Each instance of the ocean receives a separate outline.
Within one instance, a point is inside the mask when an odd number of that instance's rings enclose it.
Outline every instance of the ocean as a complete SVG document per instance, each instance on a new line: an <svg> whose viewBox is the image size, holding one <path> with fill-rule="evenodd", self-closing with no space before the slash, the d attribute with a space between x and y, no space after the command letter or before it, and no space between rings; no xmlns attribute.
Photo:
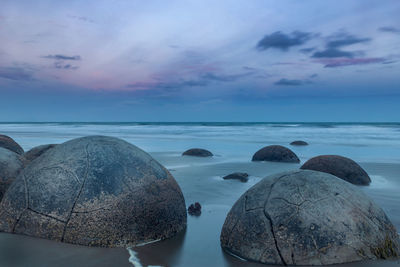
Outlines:
<svg viewBox="0 0 400 267"><path fill-rule="evenodd" d="M8 135L18 142L26 151L37 145L53 143L61 143L74 138L89 135L105 135L118 137L130 142L151 154L155 159L168 168L179 184L185 197L187 206L196 201L201 203L203 212L200 217L188 217L188 228L185 232L172 239L126 250L122 249L89 248L33 238L0 233L0 266L134 266L222 266L263 266L258 264L243 261L223 252L219 245L219 234L227 213L235 201L249 188L268 175L283 171L297 169L310 158L318 155L329 154L341 155L355 160L368 172L372 181L371 185L360 188L382 207L397 229L400 230L400 123L220 123L68 123L57 123L0 123L0 133ZM290 147L300 158L301 164L262 162L251 162L252 155L260 148L274 144ZM182 152L193 147L206 148L216 156L209 158L181 157ZM250 173L250 180L246 183L224 180L222 176L238 171ZM398 261L347 264L342 266L400 266ZM305 140L310 146L296 147L288 144L295 140Z"/></svg>

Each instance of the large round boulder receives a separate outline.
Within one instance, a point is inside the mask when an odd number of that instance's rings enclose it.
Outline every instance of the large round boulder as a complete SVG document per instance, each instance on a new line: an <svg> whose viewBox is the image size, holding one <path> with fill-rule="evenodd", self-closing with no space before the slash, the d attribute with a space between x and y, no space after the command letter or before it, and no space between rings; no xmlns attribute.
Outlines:
<svg viewBox="0 0 400 267"><path fill-rule="evenodd" d="M399 238L396 230L383 211L368 197L356 187L334 176L325 173L307 170L299 170L272 175L265 178L242 195L229 212L223 226L220 239L222 247L227 251L242 258L267 264L294 265L322 265L335 264L372 259L397 257L400 253L399 246Z"/></svg>
<svg viewBox="0 0 400 267"><path fill-rule="evenodd" d="M348 158L340 156L334 155L323 155L312 158L305 163L301 167L301 169L315 170L316 171L325 172L336 176L346 181L356 185L369 185L371 181L369 176L364 169L363 169L354 161Z"/></svg>
<svg viewBox="0 0 400 267"><path fill-rule="evenodd" d="M283 146L277 145L270 145L272 146L267 146L259 150L253 155L252 160L253 161L263 161L282 162L295 163L299 163L300 161L296 154L294 152L287 148Z"/></svg>
<svg viewBox="0 0 400 267"><path fill-rule="evenodd" d="M45 144L47 145L43 145L37 146L24 153L24 157L27 162L31 162L32 161L41 155L48 150L56 146L56 144Z"/></svg>
<svg viewBox="0 0 400 267"><path fill-rule="evenodd" d="M50 239L70 243L93 246L104 246L108 247L133 245L171 237L186 227L186 205L180 188L169 172L149 155L135 146L120 139L102 136L90 136L72 140L56 146L37 158L22 171L6 193L0 205L0 230L8 232Z"/></svg>
<svg viewBox="0 0 400 267"><path fill-rule="evenodd" d="M211 152L205 149L197 148L192 148L194 149L190 149L184 152L182 155L188 156L205 157L211 157L214 155Z"/></svg>
<svg viewBox="0 0 400 267"><path fill-rule="evenodd" d="M11 137L5 135L1 135L0 133L0 147L8 149L18 154L22 155L24 152L24 151L20 145L14 141Z"/></svg>
<svg viewBox="0 0 400 267"><path fill-rule="evenodd" d="M0 202L4 194L10 185L16 178L23 167L24 166L23 161L21 156L15 153L10 150L0 147Z"/></svg>

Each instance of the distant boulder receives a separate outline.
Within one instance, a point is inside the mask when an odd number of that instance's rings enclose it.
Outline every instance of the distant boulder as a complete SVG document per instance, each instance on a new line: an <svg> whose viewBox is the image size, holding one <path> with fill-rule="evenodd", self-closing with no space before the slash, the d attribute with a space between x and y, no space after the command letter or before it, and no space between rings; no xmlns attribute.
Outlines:
<svg viewBox="0 0 400 267"><path fill-rule="evenodd" d="M0 205L0 231L37 237L81 245L110 247L134 245L171 237L185 229L187 216L185 200L178 184L170 173L147 153L135 146L118 138L102 136L90 136L71 140L50 149L24 168L6 192Z"/></svg>
<svg viewBox="0 0 400 267"><path fill-rule="evenodd" d="M14 141L11 137L5 135L1 135L0 133L0 147L5 148L14 152L21 155L25 152L24 151L20 145Z"/></svg>
<svg viewBox="0 0 400 267"><path fill-rule="evenodd" d="M323 155L312 158L305 163L301 167L301 169L305 169L318 171L328 173L336 176L346 181L356 185L369 185L371 181L369 176L364 169L363 169L354 161L348 158L342 156L334 155Z"/></svg>
<svg viewBox="0 0 400 267"><path fill-rule="evenodd" d="M211 157L214 155L209 151L204 149L198 148L192 148L194 149L190 149L184 152L182 155L188 156L205 157Z"/></svg>
<svg viewBox="0 0 400 267"><path fill-rule="evenodd" d="M24 166L22 157L18 154L10 150L0 147L0 201L10 185L16 178Z"/></svg>
<svg viewBox="0 0 400 267"><path fill-rule="evenodd" d="M291 142L290 145L297 146L305 146L309 145L307 142L299 140L298 140Z"/></svg>
<svg viewBox="0 0 400 267"><path fill-rule="evenodd" d="M32 161L41 155L48 150L56 146L56 144L45 144L47 145L43 145L37 146L33 148L27 152L24 153L24 157L27 162L31 162Z"/></svg>
<svg viewBox="0 0 400 267"><path fill-rule="evenodd" d="M223 177L223 179L227 180L231 180L233 179L238 180L242 182L247 182L248 180L248 176L250 176L246 173L237 172L230 174Z"/></svg>
<svg viewBox="0 0 400 267"><path fill-rule="evenodd" d="M374 259L383 259L398 258L400 251L399 237L395 228L382 209L358 188L336 177L326 173L308 170L297 170L293 171L275 174L265 178L245 192L235 203L227 216L221 232L220 239L222 248L231 254L249 260L266 264L279 265L299 265L304 266L337 264Z"/></svg>
<svg viewBox="0 0 400 267"><path fill-rule="evenodd" d="M280 162L295 163L299 163L300 161L296 154L294 152L287 148L283 146L277 145L270 145L272 146L267 146L263 148L256 152L253 156L252 161L265 161Z"/></svg>

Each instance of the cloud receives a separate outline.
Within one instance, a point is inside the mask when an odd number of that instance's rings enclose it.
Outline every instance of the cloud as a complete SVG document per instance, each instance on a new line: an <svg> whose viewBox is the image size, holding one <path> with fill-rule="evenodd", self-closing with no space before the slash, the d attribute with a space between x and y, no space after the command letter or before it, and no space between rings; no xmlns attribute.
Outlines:
<svg viewBox="0 0 400 267"><path fill-rule="evenodd" d="M368 64L381 63L385 62L385 58L339 58L335 59L321 59L316 62L321 63L325 65L324 67L327 68L331 68L348 66L355 65L364 65Z"/></svg>
<svg viewBox="0 0 400 267"><path fill-rule="evenodd" d="M64 69L75 70L79 68L80 67L74 66L73 66L70 64L64 64L61 62L55 62L54 65L55 68L60 69Z"/></svg>
<svg viewBox="0 0 400 267"><path fill-rule="evenodd" d="M230 82L235 81L239 79L253 74L255 72L251 71L249 72L239 74L227 75L217 75L213 73L206 73L201 76L202 79L215 81L224 82Z"/></svg>
<svg viewBox="0 0 400 267"><path fill-rule="evenodd" d="M18 81L30 81L34 80L33 77L32 73L28 71L23 68L15 67L0 67L0 78L8 79Z"/></svg>
<svg viewBox="0 0 400 267"><path fill-rule="evenodd" d="M378 28L378 31L384 32L395 33L400 34L400 29L398 28L397 28L390 26L386 26Z"/></svg>
<svg viewBox="0 0 400 267"><path fill-rule="evenodd" d="M316 50L316 48L315 47L311 47L309 48L304 48L299 50L299 52L304 53L310 53Z"/></svg>
<svg viewBox="0 0 400 267"><path fill-rule="evenodd" d="M274 84L276 85L285 86L298 86L302 85L307 82L300 80L292 80L284 78L280 79L280 80L275 82Z"/></svg>
<svg viewBox="0 0 400 267"><path fill-rule="evenodd" d="M304 44L312 38L314 34L299 31L295 31L290 34L285 34L279 31L278 31L268 35L264 36L257 44L256 48L262 51L271 48L279 49L283 51L287 51L290 47L294 46L298 46Z"/></svg>
<svg viewBox="0 0 400 267"><path fill-rule="evenodd" d="M71 18L86 22L93 23L95 22L91 19L87 17L81 16L68 15L69 18Z"/></svg>
<svg viewBox="0 0 400 267"><path fill-rule="evenodd" d="M311 56L314 58L335 58L339 57L352 58L355 56L356 52L349 52L340 50L333 48L328 48L328 49L321 51L316 52Z"/></svg>
<svg viewBox="0 0 400 267"><path fill-rule="evenodd" d="M73 56L69 56L57 54L56 55L52 55L42 56L42 58L52 59L61 60L77 60L75 61L81 60L81 57L79 55Z"/></svg>
<svg viewBox="0 0 400 267"><path fill-rule="evenodd" d="M369 38L360 38L350 34L346 33L337 33L339 34L332 35L328 37L327 49L328 48L338 48L355 44L369 42L373 39Z"/></svg>

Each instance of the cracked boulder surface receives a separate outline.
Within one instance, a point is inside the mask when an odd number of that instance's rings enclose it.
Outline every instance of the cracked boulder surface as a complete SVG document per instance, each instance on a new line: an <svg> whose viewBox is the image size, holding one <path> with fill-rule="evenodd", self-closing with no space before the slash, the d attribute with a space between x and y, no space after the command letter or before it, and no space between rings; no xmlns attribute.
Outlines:
<svg viewBox="0 0 400 267"><path fill-rule="evenodd" d="M357 185L369 185L371 181L369 176L364 169L363 169L354 161L348 158L342 156L334 155L322 155L310 159L305 163L301 167L301 169L305 169L318 171L328 173L338 177L350 183Z"/></svg>
<svg viewBox="0 0 400 267"><path fill-rule="evenodd" d="M10 150L20 155L21 155L25 152L24 151L21 146L17 143L10 137L9 136L0 134L0 147Z"/></svg>
<svg viewBox="0 0 400 267"><path fill-rule="evenodd" d="M22 157L18 154L10 150L0 147L0 201L3 197L3 196L10 185L16 178L21 170L24 166Z"/></svg>
<svg viewBox="0 0 400 267"><path fill-rule="evenodd" d="M299 163L300 161L296 154L291 150L283 146L277 145L270 145L272 146L267 146L259 150L253 155L252 160L253 161L265 161L280 162L295 163Z"/></svg>
<svg viewBox="0 0 400 267"><path fill-rule="evenodd" d="M56 144L45 144L47 145L43 145L37 146L24 153L24 157L26 161L28 163L32 161L43 154L43 153L52 148L56 146Z"/></svg>
<svg viewBox="0 0 400 267"><path fill-rule="evenodd" d="M211 152L205 149L197 148L193 148L188 150L187 150L181 155L185 156L189 156L204 157L211 157L214 155Z"/></svg>
<svg viewBox="0 0 400 267"><path fill-rule="evenodd" d="M291 265L320 265L337 264L372 259L397 258L400 252L399 245L399 238L395 228L381 208L375 204L358 188L336 177L326 173L308 170L300 170L277 174L265 178L242 195L229 212L223 226L220 238L222 248L228 252L245 259L266 264Z"/></svg>
<svg viewBox="0 0 400 267"><path fill-rule="evenodd" d="M22 170L5 195L0 205L0 231L26 235L82 245L107 247L130 246L171 237L186 228L186 205L180 188L169 172L148 154L135 146L120 139L102 136L89 136L68 141L49 150Z"/></svg>

